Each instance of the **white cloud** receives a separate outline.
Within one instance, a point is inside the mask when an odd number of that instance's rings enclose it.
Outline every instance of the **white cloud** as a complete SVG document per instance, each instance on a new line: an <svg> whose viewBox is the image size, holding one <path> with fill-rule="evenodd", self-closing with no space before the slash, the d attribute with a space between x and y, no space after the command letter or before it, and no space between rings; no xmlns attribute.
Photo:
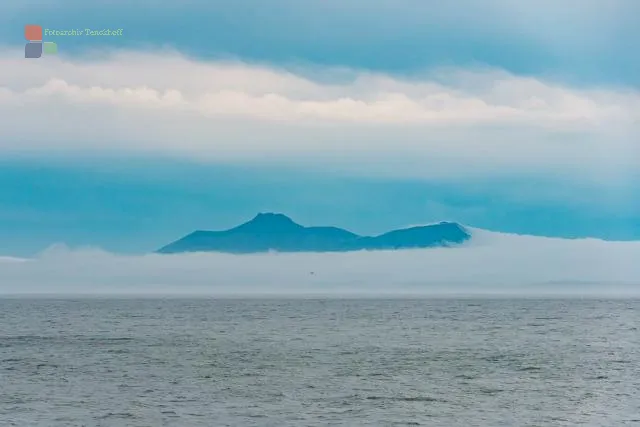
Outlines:
<svg viewBox="0 0 640 427"><path fill-rule="evenodd" d="M640 94L631 90L575 89L536 79L519 77L497 70L437 70L409 80L357 71L349 72L351 78L322 83L304 77L304 73L239 63L197 62L175 54L123 52L103 57L72 59L51 57L27 61L14 52L0 53L0 154L61 152L66 154L127 153L179 156L202 160L305 164L364 173L419 176L449 174L453 169L484 173L546 169L592 176L608 172L619 173L638 167L638 124L640 120Z"/></svg>
<svg viewBox="0 0 640 427"><path fill-rule="evenodd" d="M552 84L495 71L473 73L450 70L448 75L439 75L450 84L439 82L436 75L426 75L423 81L402 81L376 74L357 73L355 79L346 83L320 84L285 71L234 63L198 63L174 54L166 56L149 54L121 53L105 59L93 61L80 60L68 61L49 57L39 61L27 61L4 55L0 60L5 82L14 82L10 87L4 87L4 103L46 103L52 101L84 105L103 104L120 107L160 108L188 112L206 117L236 117L288 121L308 121L399 124L416 123L444 125L466 123L512 123L597 125L611 120L628 120L640 118L640 95L591 90L573 90ZM461 90L466 80L475 83Z"/></svg>
<svg viewBox="0 0 640 427"><path fill-rule="evenodd" d="M71 250L64 247L55 247L26 262L0 263L0 294L34 293L127 294L314 294L444 294L448 293L509 294L640 294L640 242L607 242L593 239L569 240L500 234L473 229L474 237L471 243L459 248L378 252L231 255L206 253L177 255L120 256L93 249Z"/></svg>

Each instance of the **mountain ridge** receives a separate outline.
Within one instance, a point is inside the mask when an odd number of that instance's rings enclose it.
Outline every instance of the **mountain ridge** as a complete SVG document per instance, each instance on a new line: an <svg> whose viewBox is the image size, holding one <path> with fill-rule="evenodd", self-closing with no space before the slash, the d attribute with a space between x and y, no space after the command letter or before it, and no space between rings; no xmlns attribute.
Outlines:
<svg viewBox="0 0 640 427"><path fill-rule="evenodd" d="M271 251L284 252L345 252L363 250L393 250L451 246L460 244L470 239L471 235L463 226L454 222L441 222L433 225L417 226L390 231L376 236L363 236L341 228L330 226L304 226L297 223L283 213L259 213L251 220L230 229L219 231L197 230L159 249L157 253L166 254L194 252L258 253Z"/></svg>

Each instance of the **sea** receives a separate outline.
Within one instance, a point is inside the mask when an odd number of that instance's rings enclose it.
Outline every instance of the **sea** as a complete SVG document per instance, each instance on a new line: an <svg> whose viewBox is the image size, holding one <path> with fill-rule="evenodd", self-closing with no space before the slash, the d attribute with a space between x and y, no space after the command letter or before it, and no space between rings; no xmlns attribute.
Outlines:
<svg viewBox="0 0 640 427"><path fill-rule="evenodd" d="M213 426L510 426L640 426L640 300L625 299L443 298L366 299L294 298L78 298L13 297L0 299L0 426Z"/></svg>

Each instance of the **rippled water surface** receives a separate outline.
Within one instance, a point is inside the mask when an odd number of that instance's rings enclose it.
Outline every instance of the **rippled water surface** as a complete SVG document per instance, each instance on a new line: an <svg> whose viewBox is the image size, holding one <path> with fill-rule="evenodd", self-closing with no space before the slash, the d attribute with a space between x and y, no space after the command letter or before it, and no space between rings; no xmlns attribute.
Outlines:
<svg viewBox="0 0 640 427"><path fill-rule="evenodd" d="M88 299L66 300L42 299L0 299L0 425L31 426L382 426L420 425L431 426L615 426L640 424L640 300L496 300L468 299L374 300Z"/></svg>

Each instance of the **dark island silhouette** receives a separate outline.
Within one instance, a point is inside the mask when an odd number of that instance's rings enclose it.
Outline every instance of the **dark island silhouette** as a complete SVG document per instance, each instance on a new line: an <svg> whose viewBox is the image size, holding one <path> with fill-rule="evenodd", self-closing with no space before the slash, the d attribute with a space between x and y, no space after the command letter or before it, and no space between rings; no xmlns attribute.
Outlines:
<svg viewBox="0 0 640 427"><path fill-rule="evenodd" d="M394 250L453 246L464 242L472 236L463 226L453 222L442 222L434 225L420 226L391 231L374 237L358 235L343 229L334 227L306 227L298 224L285 215L277 213L260 213L251 220L234 228L222 231L205 231L199 230L161 248L157 252L163 254L170 254L190 252L218 252L242 254L273 251L282 252L342 252L366 250Z"/></svg>

